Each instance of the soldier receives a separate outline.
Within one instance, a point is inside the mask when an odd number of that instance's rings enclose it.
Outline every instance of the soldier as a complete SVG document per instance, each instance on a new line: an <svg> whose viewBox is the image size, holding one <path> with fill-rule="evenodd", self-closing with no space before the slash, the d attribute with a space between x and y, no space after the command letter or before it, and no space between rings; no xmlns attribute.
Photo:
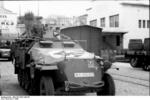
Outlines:
<svg viewBox="0 0 150 100"><path fill-rule="evenodd" d="M53 32L53 36L60 40L61 40L60 32L60 28L58 27L55 28L57 29Z"/></svg>

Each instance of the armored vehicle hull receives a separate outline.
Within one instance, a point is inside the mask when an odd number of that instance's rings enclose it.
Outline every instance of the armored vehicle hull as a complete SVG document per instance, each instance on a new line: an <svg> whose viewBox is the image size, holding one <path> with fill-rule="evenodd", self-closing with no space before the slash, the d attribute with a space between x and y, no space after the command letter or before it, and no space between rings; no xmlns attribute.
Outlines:
<svg viewBox="0 0 150 100"><path fill-rule="evenodd" d="M96 92L98 96L99 95L115 95L115 87L114 82L111 76L105 72L110 68L111 64L111 63L105 61L101 58L97 56L92 53L90 53L81 48L81 46L77 43L71 40L59 40L55 39L41 40L26 39L22 39L17 41L15 46L16 49L12 52L14 65L15 67L15 72L18 76L18 80L21 87L22 87L32 95L59 95L68 94L72 95L77 94L81 94L89 92Z"/></svg>

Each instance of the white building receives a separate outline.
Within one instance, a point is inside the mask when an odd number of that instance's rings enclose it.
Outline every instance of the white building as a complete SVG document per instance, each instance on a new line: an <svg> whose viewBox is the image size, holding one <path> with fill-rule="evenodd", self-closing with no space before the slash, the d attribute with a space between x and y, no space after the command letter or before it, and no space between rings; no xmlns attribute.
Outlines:
<svg viewBox="0 0 150 100"><path fill-rule="evenodd" d="M14 13L9 10L5 9L3 6L3 2L0 2L0 30L3 38L4 36L5 38L8 37L8 38L16 35L17 33L16 27L17 23L17 14Z"/></svg>
<svg viewBox="0 0 150 100"><path fill-rule="evenodd" d="M44 21L41 23L46 24L47 24L52 27L54 28L57 27L63 28L71 26L73 26L73 19L74 21L73 17L69 17L58 15L51 15L47 18L42 20Z"/></svg>
<svg viewBox="0 0 150 100"><path fill-rule="evenodd" d="M149 37L150 33L149 32L150 23L149 18L149 9L150 5L148 3L150 2L147 0L147 3L142 3L138 1L134 2L129 2L121 1L123 2L115 1L116 2L112 1L94 1L93 3L93 7L87 10L88 17L87 21L89 25L100 27L102 27L104 33L111 33L110 35L114 33L125 33L123 39L123 46L124 48L128 48L129 39L143 39ZM117 37L116 38L117 40Z"/></svg>

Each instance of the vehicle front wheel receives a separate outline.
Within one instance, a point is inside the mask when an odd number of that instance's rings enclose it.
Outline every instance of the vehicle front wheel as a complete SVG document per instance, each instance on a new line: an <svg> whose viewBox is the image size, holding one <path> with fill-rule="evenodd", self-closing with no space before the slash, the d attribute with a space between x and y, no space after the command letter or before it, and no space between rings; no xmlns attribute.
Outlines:
<svg viewBox="0 0 150 100"><path fill-rule="evenodd" d="M52 78L49 76L43 76L41 77L40 86L40 95L54 95L54 87Z"/></svg>
<svg viewBox="0 0 150 100"><path fill-rule="evenodd" d="M134 68L139 66L138 62L138 58L131 58L130 63L131 66L134 67Z"/></svg>
<svg viewBox="0 0 150 100"><path fill-rule="evenodd" d="M106 73L105 73L103 77L104 85L104 86L102 90L103 91L99 91L98 90L97 95L103 95L106 96L104 95L110 96L108 95L113 96L115 95L115 84L113 79L112 76Z"/></svg>
<svg viewBox="0 0 150 100"><path fill-rule="evenodd" d="M144 65L143 68L143 70L148 71L150 71L150 65Z"/></svg>

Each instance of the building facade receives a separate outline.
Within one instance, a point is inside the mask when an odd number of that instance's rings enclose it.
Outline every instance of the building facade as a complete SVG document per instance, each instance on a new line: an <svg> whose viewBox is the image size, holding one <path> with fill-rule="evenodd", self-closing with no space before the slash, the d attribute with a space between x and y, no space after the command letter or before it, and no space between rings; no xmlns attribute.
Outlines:
<svg viewBox="0 0 150 100"><path fill-rule="evenodd" d="M16 37L17 33L16 27L17 23L17 14L14 13L4 8L3 3L4 2L0 2L0 25L1 39L2 37L7 38L12 37Z"/></svg>
<svg viewBox="0 0 150 100"><path fill-rule="evenodd" d="M68 27L78 26L83 25L87 25L87 14L83 14L85 15L77 16L69 17L58 15L52 15L47 18L43 19L42 23L45 24L47 24L51 27L56 28L54 27L59 27L61 29Z"/></svg>
<svg viewBox="0 0 150 100"><path fill-rule="evenodd" d="M117 1L105 1L102 3L97 3L96 1L94 2L93 3L93 7L89 8L91 9L87 11L88 16L87 20L88 24L96 27L100 27L104 29L103 30L104 35L109 34L109 38L105 40L109 41L107 42L112 41L110 36L114 35L112 34L118 34L115 36L116 41L116 45L117 45L121 44L118 42L123 42L123 48L128 48L129 39L143 39L149 37L150 34L149 33L150 24L149 17L149 9L150 5L147 3L142 3L137 1L135 2L129 2L121 1L123 2ZM120 35L119 37L119 34L123 34L125 35ZM123 41L120 40L124 39L123 40ZM125 33L127 34L124 34Z"/></svg>
<svg viewBox="0 0 150 100"><path fill-rule="evenodd" d="M71 26L73 26L73 21L74 21L73 17L69 17L58 15L50 15L49 17L42 20L42 23L45 24L46 24L50 27L55 29L56 27L63 28Z"/></svg>

